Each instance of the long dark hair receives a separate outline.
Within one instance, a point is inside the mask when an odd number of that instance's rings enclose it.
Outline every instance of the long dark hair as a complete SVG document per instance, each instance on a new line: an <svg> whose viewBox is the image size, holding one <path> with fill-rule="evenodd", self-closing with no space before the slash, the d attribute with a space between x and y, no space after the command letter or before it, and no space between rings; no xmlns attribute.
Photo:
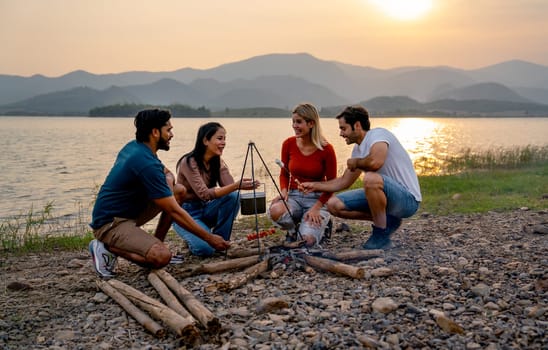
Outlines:
<svg viewBox="0 0 548 350"><path fill-rule="evenodd" d="M203 139L210 140L217 131L224 128L219 122L210 122L201 126L198 130L196 139L194 149L181 157L178 161L176 167L178 170L182 160L186 157L187 164L189 164L191 158L194 158L200 170L206 173L207 169L205 167L204 158L206 147ZM220 156L214 156L209 160L210 174L210 182L207 187L212 187L216 185L220 176Z"/></svg>

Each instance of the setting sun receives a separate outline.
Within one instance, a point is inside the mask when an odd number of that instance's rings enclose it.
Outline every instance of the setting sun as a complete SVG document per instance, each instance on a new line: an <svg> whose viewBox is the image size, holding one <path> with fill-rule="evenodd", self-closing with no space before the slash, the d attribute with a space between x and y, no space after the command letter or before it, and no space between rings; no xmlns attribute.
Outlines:
<svg viewBox="0 0 548 350"><path fill-rule="evenodd" d="M370 2L377 6L384 12L391 17L401 20L411 20L416 19L426 14L432 7L432 0L370 0Z"/></svg>

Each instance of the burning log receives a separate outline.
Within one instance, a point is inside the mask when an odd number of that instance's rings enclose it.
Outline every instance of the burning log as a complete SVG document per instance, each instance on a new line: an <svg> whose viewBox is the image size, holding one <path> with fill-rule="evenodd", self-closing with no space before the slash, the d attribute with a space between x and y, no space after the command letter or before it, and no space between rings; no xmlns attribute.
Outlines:
<svg viewBox="0 0 548 350"><path fill-rule="evenodd" d="M154 270L153 272L170 288L190 312L203 326L207 328L210 333L218 333L222 327L217 317L198 300L192 293L187 290L172 276L166 270Z"/></svg>
<svg viewBox="0 0 548 350"><path fill-rule="evenodd" d="M115 288L140 307L151 314L155 318L162 321L172 329L176 334L180 336L182 341L186 344L194 344L198 338L199 334L198 330L195 325L165 305L130 286L122 282L115 279L108 280L108 283Z"/></svg>
<svg viewBox="0 0 548 350"><path fill-rule="evenodd" d="M237 288L247 283L251 280L255 278L260 274L268 270L269 264L268 259L264 259L264 260L255 265L252 266L241 272L237 276L232 278L229 282L218 282L206 288L207 291L219 290L220 291L227 292Z"/></svg>
<svg viewBox="0 0 548 350"><path fill-rule="evenodd" d="M315 268L319 268L331 272L345 275L353 278L360 279L364 277L365 273L363 268L353 266L331 260L312 256L304 254L302 256L306 263Z"/></svg>
<svg viewBox="0 0 548 350"><path fill-rule="evenodd" d="M192 265L185 267L180 275L183 277L187 277L195 275L200 274L206 273L211 274L222 272L234 269L242 269L257 263L260 259L259 255L255 255L251 256L225 260L218 262L206 263L202 264Z"/></svg>
<svg viewBox="0 0 548 350"><path fill-rule="evenodd" d="M101 290L115 301L131 316L141 325L155 336L159 338L165 336L165 329L161 325L157 323L152 319L145 313L137 307L121 293L105 281L101 280L97 280L96 283Z"/></svg>

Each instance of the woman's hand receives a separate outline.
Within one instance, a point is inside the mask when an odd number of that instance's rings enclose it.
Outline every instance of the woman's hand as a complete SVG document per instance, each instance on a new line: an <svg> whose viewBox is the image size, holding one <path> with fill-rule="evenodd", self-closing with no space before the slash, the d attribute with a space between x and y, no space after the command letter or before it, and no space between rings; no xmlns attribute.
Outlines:
<svg viewBox="0 0 548 350"><path fill-rule="evenodd" d="M164 167L164 173L166 177L166 180L168 184L172 189L176 182L175 179L176 181L174 174L166 167Z"/></svg>
<svg viewBox="0 0 548 350"><path fill-rule="evenodd" d="M322 217L319 209L315 207L312 207L309 211L305 213L304 219L305 221L310 223L311 225L315 227L319 227L321 225L322 221Z"/></svg>
<svg viewBox="0 0 548 350"><path fill-rule="evenodd" d="M276 196L273 198L271 203L275 203L284 200L282 201L287 201L288 197L288 192L286 189L282 189L280 192L280 195Z"/></svg>
<svg viewBox="0 0 548 350"><path fill-rule="evenodd" d="M250 190L255 189L259 187L261 183L257 180L253 180L249 178L242 178L241 183L241 188L245 190Z"/></svg>

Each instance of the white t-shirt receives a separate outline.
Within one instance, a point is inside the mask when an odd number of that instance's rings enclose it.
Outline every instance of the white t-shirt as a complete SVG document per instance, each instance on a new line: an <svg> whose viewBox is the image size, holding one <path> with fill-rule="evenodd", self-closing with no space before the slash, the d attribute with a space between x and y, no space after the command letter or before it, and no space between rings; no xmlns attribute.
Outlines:
<svg viewBox="0 0 548 350"><path fill-rule="evenodd" d="M393 133L383 128L374 128L369 130L361 144L356 144L352 151L352 158L363 158L369 155L371 147L378 142L384 142L388 144L388 153L384 165L376 172L389 177L397 181L410 191L417 201L422 201L419 182L410 157Z"/></svg>

